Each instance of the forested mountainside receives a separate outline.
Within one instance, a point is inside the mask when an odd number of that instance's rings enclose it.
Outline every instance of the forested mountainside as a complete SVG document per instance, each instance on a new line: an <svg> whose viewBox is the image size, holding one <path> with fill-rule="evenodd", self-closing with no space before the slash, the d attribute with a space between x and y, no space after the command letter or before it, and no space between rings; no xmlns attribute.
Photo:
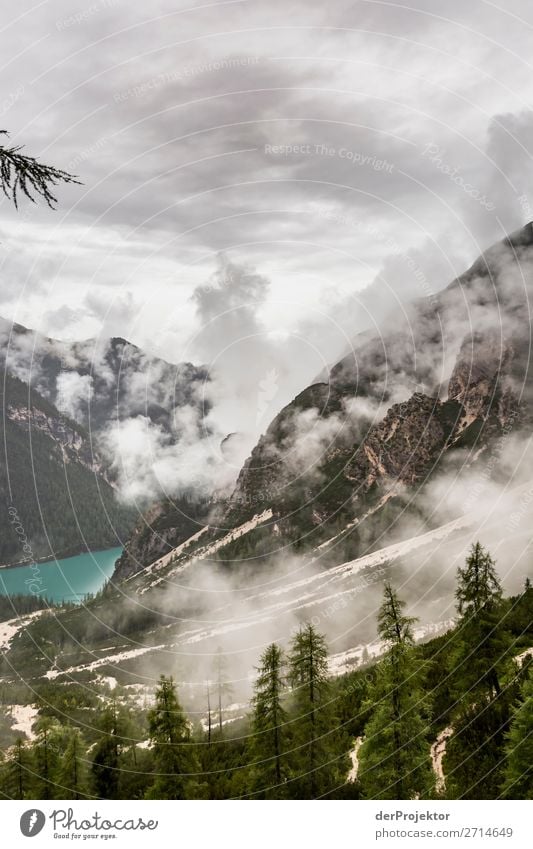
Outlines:
<svg viewBox="0 0 533 849"><path fill-rule="evenodd" d="M0 563L5 564L76 553L87 549L119 545L131 528L134 512L119 500L107 477L105 465L82 426L59 412L53 405L27 384L5 373L1 389L2 416L0 437L2 448L0 467L0 487L6 506L0 513Z"/></svg>
<svg viewBox="0 0 533 849"><path fill-rule="evenodd" d="M174 409L195 402L197 389L207 378L206 369L187 363L173 364L145 352L137 346L121 338L88 339L80 342L66 342L47 338L36 332L2 319L0 323L0 358L8 372L26 381L44 397L80 424L96 433L118 421L141 415L163 428L170 431Z"/></svg>
<svg viewBox="0 0 533 849"><path fill-rule="evenodd" d="M229 561L246 557L267 557L277 550L305 551L318 548L325 563L356 557L370 549L386 530L389 534L408 509L419 528L432 527L431 507L423 493L438 472L461 473L490 464L491 476L505 475L505 465L489 457L500 449L501 438L527 431L532 421L533 401L530 377L531 331L528 304L533 292L533 227L532 223L484 253L468 270L437 295L428 294L394 315L376 336L366 332L355 340L353 350L331 369L328 381L309 386L276 416L242 468L232 495L211 508L207 531L178 557L190 557L199 545L217 544L216 558ZM197 531L205 525L204 513L193 505L173 508L167 504L152 508L152 513L141 519L125 550L115 576L118 581L151 564L187 539L191 519ZM165 516L165 534L150 531L150 516Z"/></svg>
<svg viewBox="0 0 533 849"><path fill-rule="evenodd" d="M38 612L0 626L6 654L0 663L0 745L6 754L0 765L0 794L3 798L26 799L225 799L465 799L533 799L531 719L533 700L533 591L528 578L518 595L504 597L493 557L476 543L456 573L457 619L438 636L418 627L396 589L385 580L370 641L353 654L349 669L340 664L317 625L303 622L286 643L272 642L256 653L252 698L243 695L230 665L231 655L221 650L211 655L204 673L191 680L184 672L169 671L169 653L159 650L149 667L139 667L133 652L127 661L102 657L83 667L51 668L43 676L41 659L58 650L67 662L71 651L66 641L57 646L58 633L67 638L82 608L60 614L64 628L58 632L54 614ZM89 604L98 616L99 599Z"/></svg>
<svg viewBox="0 0 533 849"><path fill-rule="evenodd" d="M169 443L180 438L173 427L175 410L185 405L199 405L196 392L207 376L205 370L186 363L175 365L149 355L123 339L66 343L44 337L21 326L0 320L0 361L4 372L2 433L4 437L0 470L0 494L16 509L34 558L58 556L94 548L121 545L132 531L138 508L126 503L117 490L120 480L120 458L108 436L130 421L149 422ZM0 523L0 564L12 564L26 558L8 515L4 513ZM141 491L136 500L144 504Z"/></svg>
<svg viewBox="0 0 533 849"><path fill-rule="evenodd" d="M8 753L1 781L5 796L54 793L111 798L251 797L268 798L478 798L529 798L527 725L532 698L528 659L533 646L531 574L531 402L527 300L531 287L531 225L493 249L440 295L420 300L378 338L360 337L351 356L332 368L329 383L310 386L275 418L243 467L231 498L183 498L156 503L136 526L111 582L85 605L44 611L24 606L22 619L4 623L1 684L15 724L7 715L4 730ZM24 779L44 756L50 733L57 757L43 785ZM70 443L60 449L88 463L79 426L64 423ZM315 727L308 725L310 676L317 682ZM35 736L30 745L14 738L17 723ZM50 407L35 395L34 405L51 419ZM490 546L505 578L505 593L493 558L484 546ZM396 737L389 734L390 710L395 711ZM46 429L60 439L57 423L47 421ZM309 644L318 667L309 670Z"/></svg>

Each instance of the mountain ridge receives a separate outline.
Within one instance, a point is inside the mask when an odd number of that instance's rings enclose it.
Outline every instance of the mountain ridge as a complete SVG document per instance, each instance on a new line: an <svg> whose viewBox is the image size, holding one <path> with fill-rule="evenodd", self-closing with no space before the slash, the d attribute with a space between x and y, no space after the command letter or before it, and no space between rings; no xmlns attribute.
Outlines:
<svg viewBox="0 0 533 849"><path fill-rule="evenodd" d="M213 506L208 521L212 540L270 508L274 512L270 524L254 532L255 541L228 548L228 563L238 551L250 557L266 557L281 546L297 551L320 545L329 525L352 528L345 556L358 553L375 533L378 514L384 515L383 524L395 526L395 498L401 514L404 490L425 484L446 457L466 468L480 461L510 429L517 432L533 420L533 396L528 384L531 329L527 311L528 285L532 291L533 222L487 249L469 268L440 292L411 302L402 318L394 315L377 337L366 331L355 338L353 351L331 367L328 382L316 382L305 388L273 418L240 470L232 496ZM114 578L120 580L149 565L147 553L129 541ZM154 540L148 554L155 560L187 539L178 527L160 546ZM373 527L361 533L362 517L373 516ZM304 450L306 439L312 448Z"/></svg>

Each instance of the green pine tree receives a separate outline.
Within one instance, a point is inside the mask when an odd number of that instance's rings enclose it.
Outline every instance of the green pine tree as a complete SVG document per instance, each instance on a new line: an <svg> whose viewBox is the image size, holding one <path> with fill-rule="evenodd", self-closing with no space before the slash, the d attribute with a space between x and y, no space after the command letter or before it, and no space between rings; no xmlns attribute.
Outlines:
<svg viewBox="0 0 533 849"><path fill-rule="evenodd" d="M198 794L197 774L199 767L191 737L191 726L179 702L175 684L172 678L161 676L159 685L155 695L156 704L149 712L148 717L150 736L152 742L155 768L155 779L147 794L148 799L170 799L195 798Z"/></svg>
<svg viewBox="0 0 533 849"><path fill-rule="evenodd" d="M56 777L62 749L62 731L58 723L49 717L46 716L38 719L34 727L36 734L36 738L32 746L32 750L35 772L31 784L31 791L33 798L46 800L47 799L62 798L61 792L56 787Z"/></svg>
<svg viewBox="0 0 533 849"><path fill-rule="evenodd" d="M456 596L457 608L461 618L458 624L458 633L455 640L456 648L452 655L452 673L455 678L459 697L469 703L478 701L485 696L493 698L501 692L501 677L510 662L509 650L510 642L502 618L502 590L491 555L477 541L472 547L464 568L458 568Z"/></svg>
<svg viewBox="0 0 533 849"><path fill-rule="evenodd" d="M501 599L502 591L495 567L495 563L489 552L484 549L478 541L472 545L470 553L466 560L465 567L458 567L458 582L456 593L458 612L465 618L478 614L485 606L492 605Z"/></svg>
<svg viewBox="0 0 533 849"><path fill-rule="evenodd" d="M120 799L119 788L120 773L119 759L122 741L120 723L117 707L113 705L105 709L99 722L100 736L93 753L93 761L91 769L95 796L106 799Z"/></svg>
<svg viewBox="0 0 533 849"><path fill-rule="evenodd" d="M255 694L253 700L253 735L251 745L252 768L251 773L251 788L256 797L271 798L284 798L286 794L285 783L288 777L285 753L287 715L282 703L286 686L283 668L284 660L282 651L275 643L268 646L262 655L255 685Z"/></svg>
<svg viewBox="0 0 533 849"><path fill-rule="evenodd" d="M289 681L293 689L292 706L296 714L296 720L293 724L293 731L289 761L291 772L298 777L295 787L298 798L316 798L335 786L335 765L333 761L330 735L334 728L331 687L328 677L328 654L324 636L318 633L312 624L307 624L294 636L289 659Z"/></svg>
<svg viewBox="0 0 533 849"><path fill-rule="evenodd" d="M449 666L452 700L450 719L454 732L447 744L443 765L447 774L446 783L447 794L452 798L495 798L502 781L503 746L515 695L512 679L511 641L505 626L506 605L502 601L502 591L493 558L477 541L472 546L464 567L458 568L456 598L460 619L450 643Z"/></svg>
<svg viewBox="0 0 533 849"><path fill-rule="evenodd" d="M23 739L19 737L3 763L0 776L0 794L6 799L25 799L32 798L31 787L34 774L34 766L31 754Z"/></svg>
<svg viewBox="0 0 533 849"><path fill-rule="evenodd" d="M89 781L86 746L81 733L79 729L71 727L66 730L65 748L57 769L57 798L66 799L83 799L89 795Z"/></svg>
<svg viewBox="0 0 533 849"><path fill-rule="evenodd" d="M429 796L435 783L430 761L430 746L426 738L427 732L423 694L420 683L419 661L414 644L412 625L416 620L403 614L405 603L399 599L390 584L385 583L384 599L378 615L378 633L388 647L387 653L379 665L376 683L371 690L371 717L365 727L365 738L360 750L358 778L366 798L393 799L406 799Z"/></svg>
<svg viewBox="0 0 533 849"><path fill-rule="evenodd" d="M503 794L506 798L533 800L533 676L530 671L529 675L524 681L521 688L521 700L513 715L505 749L506 759L505 765Z"/></svg>

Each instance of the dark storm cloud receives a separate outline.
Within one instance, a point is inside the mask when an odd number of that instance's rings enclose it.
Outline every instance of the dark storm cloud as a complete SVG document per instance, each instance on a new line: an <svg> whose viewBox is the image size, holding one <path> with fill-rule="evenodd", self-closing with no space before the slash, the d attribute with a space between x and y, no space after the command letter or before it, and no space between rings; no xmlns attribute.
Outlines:
<svg viewBox="0 0 533 849"><path fill-rule="evenodd" d="M46 270L48 292L30 286L18 310L29 324L35 315L57 333L62 314L70 317L64 335L101 328L100 312L91 310L90 289L107 290L120 307L110 310L118 334L135 318L119 304L140 304L148 281L151 295L194 318L189 302L193 290L212 273L221 250L272 278L271 293L290 286L291 275L319 277L312 303L330 303L332 288L340 299L385 276L401 298L413 295L397 255L430 247L427 264L432 289L446 284L446 268L457 271L487 243L528 218L531 177L527 104L532 88L527 37L532 15L525 2L509 3L504 11L484 3L414 3L409 10L393 3L336 2L325 8L315 4L235 1L181 6L162 0L144 8L119 0L53 1L33 7L26 1L10 11L0 35L3 61L0 123L30 150L81 175L85 186L60 189L60 210L54 215L40 209L23 221L5 202L2 206L2 242L20 255L15 263ZM143 344L152 334L155 309L137 331ZM303 318L294 307L295 324ZM306 308L299 291L300 313Z"/></svg>

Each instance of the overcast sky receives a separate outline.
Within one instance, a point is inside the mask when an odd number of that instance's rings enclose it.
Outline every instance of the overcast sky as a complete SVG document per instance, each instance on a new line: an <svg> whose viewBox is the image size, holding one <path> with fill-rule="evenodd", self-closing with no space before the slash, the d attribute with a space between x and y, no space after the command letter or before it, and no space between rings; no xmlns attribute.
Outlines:
<svg viewBox="0 0 533 849"><path fill-rule="evenodd" d="M0 314L60 338L79 338L100 333L121 335L173 361L217 355L236 338L220 336L217 351L197 341L197 330L214 315L208 291L220 289L221 251L235 268L244 265L260 275L261 286L227 282L229 309L244 309L243 336L250 321L252 333L291 335L315 369L346 347L345 335L376 319L376 314L399 300L434 292L462 271L485 247L533 217L532 66L533 8L528 0L506 0L504 10L495 3L458 0L411 0L408 8L396 2L265 0L153 0L149 4L119 0L21 0L4 5L0 33L0 123L29 153L78 174L84 185L61 188L57 212L23 202L18 213L3 199L0 212ZM360 300L361 291L372 284L374 297ZM226 303L219 291L215 303L222 312Z"/></svg>

